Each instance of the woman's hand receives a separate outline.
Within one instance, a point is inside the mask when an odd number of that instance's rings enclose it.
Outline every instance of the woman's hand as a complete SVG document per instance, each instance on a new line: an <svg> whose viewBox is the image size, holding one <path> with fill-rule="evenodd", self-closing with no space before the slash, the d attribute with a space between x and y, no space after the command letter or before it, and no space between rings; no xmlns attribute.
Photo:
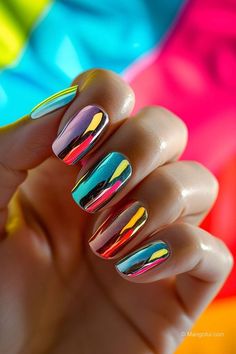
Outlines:
<svg viewBox="0 0 236 354"><path fill-rule="evenodd" d="M183 122L172 113L160 107L146 107L133 117L129 119L134 103L133 91L118 77L109 71L91 70L80 75L74 83L79 89L72 89L70 98L63 103L59 94L59 109L55 110L55 98L41 105L30 115L23 118L14 124L0 130L0 227L1 231L0 262L0 353L13 354L78 354L121 354L173 353L183 338L181 333L190 329L197 318L220 289L232 267L232 257L224 243L197 226L206 215L216 199L218 187L216 180L210 172L198 163L190 161L177 161L186 146L188 132ZM60 159L52 156L51 145ZM63 132L54 143L58 129ZM67 166L81 160L83 165Z"/></svg>

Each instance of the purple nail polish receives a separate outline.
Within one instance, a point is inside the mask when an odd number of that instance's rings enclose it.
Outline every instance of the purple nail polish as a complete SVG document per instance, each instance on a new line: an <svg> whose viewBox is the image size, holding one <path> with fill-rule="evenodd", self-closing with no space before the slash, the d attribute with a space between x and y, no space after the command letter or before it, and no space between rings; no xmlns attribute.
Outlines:
<svg viewBox="0 0 236 354"><path fill-rule="evenodd" d="M108 114L103 110L99 107L95 105L90 105L85 107L76 114L66 125L54 142L52 146L53 151L57 157L64 161L66 164L71 165L76 164L87 152L91 150L95 143L99 138L105 130L108 125L109 121Z"/></svg>

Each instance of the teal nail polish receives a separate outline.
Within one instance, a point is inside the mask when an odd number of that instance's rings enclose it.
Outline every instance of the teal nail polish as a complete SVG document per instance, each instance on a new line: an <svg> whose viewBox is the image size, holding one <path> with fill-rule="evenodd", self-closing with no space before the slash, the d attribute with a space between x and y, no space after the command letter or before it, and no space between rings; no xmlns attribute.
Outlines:
<svg viewBox="0 0 236 354"><path fill-rule="evenodd" d="M118 152L112 152L108 154L85 174L77 183L72 191L72 195L77 204L86 211L91 213L95 212L105 205L120 189L127 181L131 177L132 171L131 165L125 156Z"/></svg>
<svg viewBox="0 0 236 354"><path fill-rule="evenodd" d="M141 248L128 255L119 261L116 265L116 269L121 273L125 275L130 277L134 277L142 274L154 267L159 265L165 261L170 255L170 251L168 245L164 242L159 240L148 244Z"/></svg>
<svg viewBox="0 0 236 354"><path fill-rule="evenodd" d="M75 85L59 92L49 97L41 102L33 108L30 115L32 119L37 119L42 117L47 114L52 112L66 105L72 101L75 97L77 93L78 85Z"/></svg>

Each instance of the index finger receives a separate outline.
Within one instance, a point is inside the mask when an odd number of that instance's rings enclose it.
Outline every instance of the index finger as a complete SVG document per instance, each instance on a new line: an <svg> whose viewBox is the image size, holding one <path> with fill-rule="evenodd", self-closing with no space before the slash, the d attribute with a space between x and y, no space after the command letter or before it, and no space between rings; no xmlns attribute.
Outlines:
<svg viewBox="0 0 236 354"><path fill-rule="evenodd" d="M106 114L109 119L109 123L106 130L101 138L100 143L109 136L116 127L131 113L134 103L134 95L132 89L120 78L112 72L98 69L89 71L84 73L77 78L74 83L78 85L78 89L62 91L39 104L31 113L13 124L0 129L0 230L6 220L6 212L7 204L19 185L22 183L26 176L26 171L35 167L52 155L52 144L57 134L59 124L63 125L80 114L81 110L85 107L92 104L99 106Z"/></svg>

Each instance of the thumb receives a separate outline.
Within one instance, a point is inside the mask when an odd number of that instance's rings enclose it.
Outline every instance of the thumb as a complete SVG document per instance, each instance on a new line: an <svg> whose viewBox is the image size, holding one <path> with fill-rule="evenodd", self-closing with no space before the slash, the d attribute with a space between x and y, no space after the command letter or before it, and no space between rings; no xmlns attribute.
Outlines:
<svg viewBox="0 0 236 354"><path fill-rule="evenodd" d="M97 69L86 72L77 77L70 89L64 90L50 97L37 106L32 112L15 123L0 129L0 233L4 232L7 219L7 207L10 200L20 184L24 181L27 175L27 170L34 168L52 155L52 144L56 137L59 125L60 123L61 129L86 106L93 104L103 108L109 118L109 126L106 130L93 150L107 138L122 120L130 114L133 108L134 102L134 96L130 87L120 78L115 74L109 71Z"/></svg>

